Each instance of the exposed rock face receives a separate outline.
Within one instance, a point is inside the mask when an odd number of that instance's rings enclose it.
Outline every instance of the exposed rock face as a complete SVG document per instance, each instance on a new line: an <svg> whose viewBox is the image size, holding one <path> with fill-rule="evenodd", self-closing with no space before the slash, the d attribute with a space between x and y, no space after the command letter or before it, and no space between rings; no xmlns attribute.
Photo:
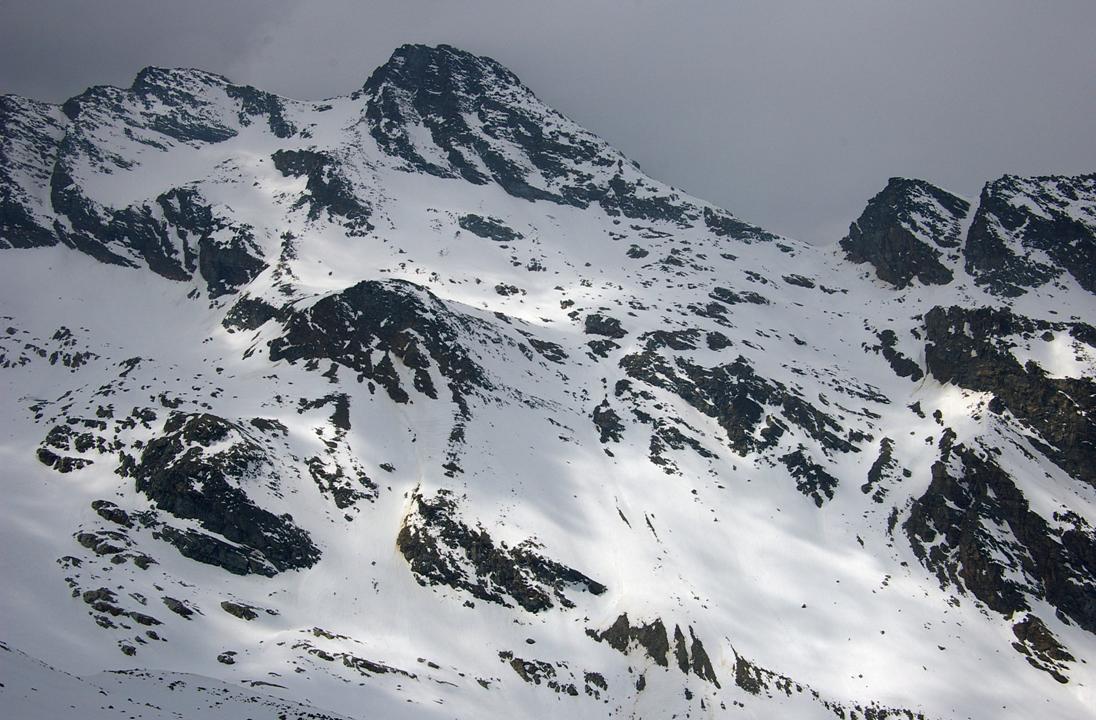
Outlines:
<svg viewBox="0 0 1096 720"><path fill-rule="evenodd" d="M838 435L843 429L833 418L789 391L784 385L761 378L746 359L740 356L732 363L711 368L705 368L680 359L672 366L660 356L650 352L625 356L620 363L630 377L673 392L701 412L716 419L727 433L730 446L741 456L772 447L788 429L790 423L797 426L828 450L840 452L858 452L853 444ZM784 420L766 411L771 407L779 409Z"/></svg>
<svg viewBox="0 0 1096 720"><path fill-rule="evenodd" d="M363 88L369 132L383 151L406 162L410 169L442 177L458 177L475 184L494 182L514 197L584 207L597 202L607 213L631 218L669 221L686 228L702 221L719 234L742 239L770 239L774 236L725 212L697 205L675 192L655 188L630 160L584 129L542 104L511 72L492 59L476 56L450 46L404 45L370 77Z"/></svg>
<svg viewBox="0 0 1096 720"><path fill-rule="evenodd" d="M616 318L598 313L587 315L585 322L585 330L587 334L592 334L599 335L615 339L621 339L627 335L627 331L623 328L620 320Z"/></svg>
<svg viewBox="0 0 1096 720"><path fill-rule="evenodd" d="M139 72L130 88L95 86L64 103L61 108L69 119L83 123L83 137L94 145L94 133L105 125L123 119L134 129L148 133L139 139L148 141L155 134L176 142L219 143L237 135L227 104L217 103L217 93L224 93L229 81L222 76L200 70L147 67ZM99 160L116 164L117 156L100 156Z"/></svg>
<svg viewBox="0 0 1096 720"><path fill-rule="evenodd" d="M854 703L848 706L836 701L822 698L816 690L785 675L773 671L759 665L732 649L735 657L734 669L736 686L753 696L786 697L807 693L836 718L863 718L873 720L926 720L926 716L922 713L903 708L885 706L876 702L865 705Z"/></svg>
<svg viewBox="0 0 1096 720"><path fill-rule="evenodd" d="M675 624L672 643L662 618L656 618L651 622L633 624L625 612L619 616L610 627L602 631L587 629L587 634L599 642L604 642L625 656L640 651L661 667L669 667L672 659L683 674L693 674L719 688L720 684L703 644L696 636L691 626L687 627L689 638L686 637L680 626Z"/></svg>
<svg viewBox="0 0 1096 720"><path fill-rule="evenodd" d="M374 228L369 221L372 209L360 199L352 184L340 171L338 160L329 153L309 150L278 150L271 156L276 168L286 177L307 177L305 194L295 203L295 207L307 206L309 219L318 220L323 212L341 218L350 235L363 235Z"/></svg>
<svg viewBox="0 0 1096 720"><path fill-rule="evenodd" d="M1026 178L1007 175L985 185L964 249L967 272L991 292L1007 297L1016 297L1068 274L1085 290L1096 294L1096 175L1035 177Z"/></svg>
<svg viewBox="0 0 1096 720"><path fill-rule="evenodd" d="M610 441L620 442L624 428L620 417L606 400L593 409L593 421L599 432L601 442L606 443Z"/></svg>
<svg viewBox="0 0 1096 720"><path fill-rule="evenodd" d="M261 326L278 315L278 309L266 301L246 295L241 295L233 304L222 321L222 325L230 331L243 330L254 330Z"/></svg>
<svg viewBox="0 0 1096 720"><path fill-rule="evenodd" d="M139 491L145 494L163 511L179 518L194 520L210 534L167 527L161 530L162 535L185 555L201 562L218 565L236 574L256 573L270 576L285 570L311 567L321 556L308 533L296 526L289 515L278 516L257 506L240 486L252 475L263 470L264 457L262 447L250 441L237 425L213 415L176 413L169 418L161 435L150 441L132 471Z"/></svg>
<svg viewBox="0 0 1096 720"><path fill-rule="evenodd" d="M882 503L888 492L888 488L883 483L897 467L897 462L893 456L894 442L891 438L885 437L880 440L879 454L867 473L867 482L860 487L861 491L865 494L870 494L875 502Z"/></svg>
<svg viewBox="0 0 1096 720"><path fill-rule="evenodd" d="M867 438L844 427L833 417L801 397L784 385L759 376L742 355L731 363L707 368L680 356L669 360L655 351L660 348L688 349L693 347L683 334L656 333L646 334L648 350L623 356L619 365L630 379L672 393L703 414L714 419L726 433L726 443L741 457L768 453L794 437L818 445L824 458L836 453L860 452L857 443ZM800 441L791 445L792 450L772 459L785 465L798 490L820 507L828 499L832 499L838 481ZM674 468L664 455L665 449L690 447L702 457L716 457L694 438L661 419L654 419L637 406L632 411L641 422L652 425L651 460L671 473ZM616 386L616 395L635 404L649 394L622 380Z"/></svg>
<svg viewBox="0 0 1096 720"><path fill-rule="evenodd" d="M513 548L497 542L480 526L471 526L461 519L456 501L448 491L441 491L431 498L416 494L412 501L412 507L397 538L397 545L420 584L443 584L469 593L476 598L510 607L514 603L533 614L549 609L557 603L564 607L573 607L574 603L565 595L565 590L582 590L598 596L607 588L580 572L543 556L534 542L527 541Z"/></svg>
<svg viewBox="0 0 1096 720"><path fill-rule="evenodd" d="M901 289L909 286L915 278L924 285L946 284L952 281L954 275L941 260L945 251L959 246L961 221L969 211L969 203L924 181L892 177L886 187L870 201L859 219L850 226L849 234L839 243L850 261L872 264L879 279Z"/></svg>
<svg viewBox="0 0 1096 720"><path fill-rule="evenodd" d="M626 613L620 615L610 627L600 632L588 630L588 634L596 640L603 641L619 652L627 654L634 645L657 664L663 667L669 667L670 644L665 625L660 617L648 623L638 623L633 626Z"/></svg>
<svg viewBox="0 0 1096 720"><path fill-rule="evenodd" d="M199 273L207 281L211 297L224 294L250 281L266 265L247 225L218 218L191 188L177 188L161 193L154 201L112 208L89 194L88 180L96 174L126 173L139 165L132 158L146 153L161 154L182 146L220 143L232 138L256 116L267 116L274 135L288 138L293 129L284 117L285 101L252 88L233 85L223 77L198 70L144 68L129 88L95 87L57 107L6 96L0 100L0 126L5 129L0 154L0 246L33 247L63 243L104 262L128 266L144 265L167 278L183 281Z"/></svg>
<svg viewBox="0 0 1096 720"><path fill-rule="evenodd" d="M732 237L746 242L757 241L768 241L777 240L776 236L757 227L741 221L729 213L718 209L705 208L703 212L704 225L716 235L722 237Z"/></svg>
<svg viewBox="0 0 1096 720"><path fill-rule="evenodd" d="M417 170L444 177L461 177L477 185L493 181L517 197L586 206L593 195L586 185L595 178L580 168L588 164L605 169L615 165L619 157L593 135L569 131L557 115L542 114L531 93L512 73L494 61L443 45L436 48L409 44L398 49L389 61L373 73L364 87L368 102L366 114L371 134L383 150L402 159ZM535 185L529 166L515 161L506 146L519 148L538 173L550 182L547 187ZM425 126L438 150L420 146L408 128Z"/></svg>
<svg viewBox="0 0 1096 720"><path fill-rule="evenodd" d="M501 221L495 218L481 216L473 214L465 214L459 218L458 223L460 227L480 237L493 240L497 242L510 242L522 239L523 235L507 226Z"/></svg>
<svg viewBox="0 0 1096 720"><path fill-rule="evenodd" d="M833 498L834 491L838 484L838 480L804 453L803 449L799 449L794 452L780 457L781 462L787 467L790 476L796 480L796 486L799 491L812 499L817 507L821 508L825 500Z"/></svg>
<svg viewBox="0 0 1096 720"><path fill-rule="evenodd" d="M49 179L68 120L56 106L4 94L0 99L0 247L33 247L55 245L58 239L53 229L48 195Z"/></svg>
<svg viewBox="0 0 1096 720"><path fill-rule="evenodd" d="M237 115L239 123L243 126L249 126L255 118L265 118L270 131L277 137L284 139L292 137L298 132L298 128L286 117L286 104L284 100L276 95L250 86L229 85L226 89L228 96L241 101L240 109Z"/></svg>
<svg viewBox="0 0 1096 720"><path fill-rule="evenodd" d="M482 370L463 349L458 329L470 321L457 315L430 293L404 281L363 281L343 291L323 298L308 308L292 313L286 321L284 334L269 343L271 360L331 360L359 373L359 379L375 380L397 403L407 403L410 397L393 365L393 356L413 373L415 390L431 398L438 397L429 369L434 368L448 381L453 398L462 408L466 407L464 397L474 389L491 387Z"/></svg>
<svg viewBox="0 0 1096 720"><path fill-rule="evenodd" d="M1070 680L1062 673L1067 667L1064 663L1076 661L1074 657L1068 652L1038 617L1028 614L1024 619L1013 625L1013 632L1017 639L1012 647L1025 656L1031 665L1050 674L1057 681L1064 684Z"/></svg>
<svg viewBox="0 0 1096 720"><path fill-rule="evenodd" d="M1096 539L1090 527L1078 518L1053 517L1056 527L1033 511L1011 477L991 457L961 445L943 448L941 459L932 467L932 482L924 495L914 502L904 528L914 550L926 567L935 573L942 584L967 590L991 609L1006 616L1030 609L1030 597L1045 600L1089 632L1096 632Z"/></svg>
<svg viewBox="0 0 1096 720"><path fill-rule="evenodd" d="M255 241L251 226L234 224L216 214L193 188L176 188L157 197L157 205L166 221L165 231L175 235L183 248L184 269L191 274L195 268L195 254L199 273L206 280L209 296L216 297L230 293L253 280L266 266L261 249Z"/></svg>
<svg viewBox="0 0 1096 720"><path fill-rule="evenodd" d="M896 374L900 377L908 377L915 382L924 377L924 373L919 365L896 348L898 340L896 333L892 330L888 329L876 334L880 341L879 350Z"/></svg>
<svg viewBox="0 0 1096 720"><path fill-rule="evenodd" d="M1080 323L1050 323L1028 319L1004 309L983 308L972 310L936 307L925 316L926 344L926 362L929 372L941 382L949 382L971 390L993 393L998 399L991 409L1002 407L1037 431L1048 446L1041 448L1048 457L1073 476L1096 486L1096 381L1089 378L1054 378L1032 361L1022 365L1011 353L1010 336L1027 336L1052 330L1063 331L1093 347L1096 333L1090 326Z"/></svg>
<svg viewBox="0 0 1096 720"><path fill-rule="evenodd" d="M765 305L769 304L769 300L757 293L752 291L737 291L722 287L717 287L712 290L709 296L713 299L718 301L726 305L731 306L741 303L747 303L759 305Z"/></svg>

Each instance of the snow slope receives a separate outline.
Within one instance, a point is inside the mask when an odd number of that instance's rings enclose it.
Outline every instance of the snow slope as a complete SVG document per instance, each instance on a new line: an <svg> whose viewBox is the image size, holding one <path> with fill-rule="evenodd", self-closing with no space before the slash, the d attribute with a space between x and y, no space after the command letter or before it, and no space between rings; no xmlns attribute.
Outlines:
<svg viewBox="0 0 1096 720"><path fill-rule="evenodd" d="M447 47L403 46L357 93L312 104L279 98L202 71L146 69L129 89L94 88L58 108L6 97L0 244L2 518L4 707L23 717L54 716L67 704L91 715L271 716L309 712L339 717L1089 717L1095 704L1096 481L1091 474L1096 301L1083 266L1064 262L1054 243L1065 227L1075 254L1090 252L1096 195L1090 178L1002 178L974 205L920 181L891 181L842 243L826 249L775 236L649 178L613 148L543 104L498 63ZM993 242L1006 246L1013 261L994 264Z"/></svg>

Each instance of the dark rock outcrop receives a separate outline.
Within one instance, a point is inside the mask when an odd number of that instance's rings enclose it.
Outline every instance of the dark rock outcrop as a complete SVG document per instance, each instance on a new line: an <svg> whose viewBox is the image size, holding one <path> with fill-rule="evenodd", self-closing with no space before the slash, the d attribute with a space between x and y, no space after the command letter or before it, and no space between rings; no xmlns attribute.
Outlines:
<svg viewBox="0 0 1096 720"><path fill-rule="evenodd" d="M1024 619L1013 625L1012 630L1017 640L1012 647L1025 656L1028 662L1034 667L1048 673L1057 681L1064 684L1068 682L1068 678L1061 672L1067 669L1066 663L1075 661L1074 656L1067 651L1041 619L1028 613Z"/></svg>
<svg viewBox="0 0 1096 720"><path fill-rule="evenodd" d="M796 487L799 492L812 499L817 507L821 508L825 500L832 499L838 483L837 479L816 463L801 448L783 456L779 459L786 467L791 477L796 480Z"/></svg>
<svg viewBox="0 0 1096 720"><path fill-rule="evenodd" d="M924 181L892 177L885 188L870 200L859 219L850 226L849 233L840 243L848 259L856 263L871 263L880 279L900 289L908 287L915 278L924 285L947 284L953 279L953 274L941 261L942 249L956 248L960 241L960 223L969 211L969 203Z"/></svg>
<svg viewBox="0 0 1096 720"><path fill-rule="evenodd" d="M1096 486L1096 382L1090 378L1053 378L1032 361L1022 365L1011 353L1008 338L1014 335L1028 336L1052 330L1067 331L1075 338L1092 338L1096 333L1090 326L1078 323L1047 323L1017 315L1006 309L981 308L972 310L956 307L935 307L925 317L927 370L938 380L976 391L992 393L997 397L990 410L999 405L1038 432L1044 442L1039 449L1070 475Z"/></svg>
<svg viewBox="0 0 1096 720"><path fill-rule="evenodd" d="M601 442L606 443L610 441L620 442L624 428L620 417L606 400L593 409L593 422L599 433Z"/></svg>
<svg viewBox="0 0 1096 720"><path fill-rule="evenodd" d="M443 490L428 499L417 492L412 501L412 507L398 535L397 545L420 585L444 585L470 593L473 597L509 607L514 603L532 613L542 612L557 604L573 608L574 604L564 591L580 589L595 595L603 594L607 588L580 572L543 556L534 542L527 541L513 548L497 542L480 526L471 526L461 519L456 501L448 491Z"/></svg>
<svg viewBox="0 0 1096 720"><path fill-rule="evenodd" d="M773 447L791 425L796 425L828 451L857 452L859 448L837 434L844 429L836 420L789 390L783 384L760 377L743 356L731 363L711 368L705 368L679 357L673 365L656 353L647 351L622 357L621 366L629 377L674 393L704 414L716 419L726 432L730 446L741 456ZM781 417L769 412L769 408L779 408Z"/></svg>
<svg viewBox="0 0 1096 720"><path fill-rule="evenodd" d="M742 303L746 303L758 305L765 305L769 304L769 300L757 293L750 291L737 291L722 287L716 286L709 295L712 299L730 306Z"/></svg>
<svg viewBox="0 0 1096 720"><path fill-rule="evenodd" d="M502 243L523 239L523 235L506 225L500 219L472 214L466 214L459 217L458 224L462 228L480 237Z"/></svg>
<svg viewBox="0 0 1096 720"><path fill-rule="evenodd" d="M756 226L743 222L726 211L705 207L703 213L703 220L706 227L716 236L732 238L747 242L755 241L770 241L777 240L776 236Z"/></svg>
<svg viewBox="0 0 1096 720"><path fill-rule="evenodd" d="M286 177L307 177L305 192L296 202L293 207L308 207L308 216L312 221L321 218L326 211L328 217L341 218L343 225L351 235L364 235L374 228L369 221L372 211L342 172L337 158L329 152L306 150L278 150L271 156L276 168Z"/></svg>
<svg viewBox="0 0 1096 720"><path fill-rule="evenodd" d="M1080 286L1091 293L1096 293L1096 175L1031 177L1026 178L1007 175L985 185L964 249L965 267L978 283L997 295L1016 297L1069 273Z"/></svg>
<svg viewBox="0 0 1096 720"><path fill-rule="evenodd" d="M0 98L0 247L26 248L55 245L59 241L53 229L48 198L49 180L68 121L56 106L3 94Z"/></svg>
<svg viewBox="0 0 1096 720"><path fill-rule="evenodd" d="M1084 629L1096 633L1096 536L1080 518L1056 517L1073 527L1056 531L1047 520L1034 512L1011 476L989 454L960 445L943 447L941 459L933 465L931 486L913 504L903 527L914 551L926 568L935 573L941 584L969 592L991 609L1007 617L1030 608L1029 598L1043 599Z"/></svg>
<svg viewBox="0 0 1096 720"><path fill-rule="evenodd" d="M586 185L593 179L585 167L606 167L616 163L617 155L588 133L571 133L560 127L563 118L547 108L508 70L490 58L476 56L449 46L404 45L371 75L363 89L367 98L366 118L370 133L383 150L417 170L442 177L460 177L477 185L495 181L509 194L531 200L543 200L586 207L594 194ZM410 128L424 125L445 161L428 160L412 139ZM512 157L513 148L518 148L540 176L550 181L552 188L536 186L527 165Z"/></svg>
<svg viewBox="0 0 1096 720"><path fill-rule="evenodd" d="M594 313L586 316L584 323L584 329L587 334L594 334L616 339L620 339L628 335L627 331L623 328L619 319L599 313Z"/></svg>
<svg viewBox="0 0 1096 720"><path fill-rule="evenodd" d="M877 334L881 345L877 348L890 365L892 369L898 377L908 377L915 382L921 380L925 374L917 363L896 349L898 338L894 331L889 328Z"/></svg>
<svg viewBox="0 0 1096 720"><path fill-rule="evenodd" d="M656 186L616 150L543 104L518 78L496 61L448 46L405 45L397 49L386 63L375 71L364 85L368 130L383 151L403 161L409 169L442 177L459 178L478 185L494 182L513 197L584 207L597 203L610 215L666 222L689 228L701 219L717 234L747 241L775 237L759 228L740 221L728 213L699 206L673 190ZM426 128L432 148L421 148L415 143L423 141L415 127Z"/></svg>
<svg viewBox="0 0 1096 720"><path fill-rule="evenodd" d="M250 86L229 85L226 89L228 96L240 101L241 106L237 116L240 124L246 126L251 124L253 117L265 117L268 127L276 137L285 139L293 136L297 132L297 128L286 116L285 101L273 94Z"/></svg>
<svg viewBox="0 0 1096 720"><path fill-rule="evenodd" d="M291 312L286 320L283 334L269 343L271 360L319 360L335 362L357 372L360 380L372 380L385 388L392 400L404 404L411 399L395 371L392 358L396 358L412 371L415 390L431 398L438 398L429 369L434 366L448 382L453 399L462 409L466 409L465 397L475 389L491 387L483 371L471 358L463 346L459 330L471 321L456 314L429 292L409 282L391 281L364 281L337 293L324 297L307 308Z"/></svg>
<svg viewBox="0 0 1096 720"><path fill-rule="evenodd" d="M262 446L249 440L237 425L214 415L176 412L168 420L161 435L148 442L139 460L131 471L136 480L137 490L148 496L161 511L182 519L194 520L211 535L191 529L183 530L166 526L159 531L161 537L174 545L186 556L201 562L218 565L236 574L254 573L271 576L285 570L311 567L321 556L308 533L296 526L289 515L276 515L257 506L239 486L263 466L265 458ZM212 451L206 449L223 445L228 447Z"/></svg>
<svg viewBox="0 0 1096 720"><path fill-rule="evenodd" d="M604 642L625 656L635 651L641 651L658 665L669 668L671 658L683 674L687 675L691 673L719 688L720 684L701 640L696 637L692 627L688 627L688 640L679 625L674 626L672 646L665 624L660 617L646 623L633 624L626 613L622 613L611 626L603 631L587 629L587 635L599 642Z"/></svg>
<svg viewBox="0 0 1096 720"><path fill-rule="evenodd" d="M623 654L627 654L633 645L641 649L649 658L662 667L669 667L670 644L665 625L660 617L648 623L638 623L633 625L625 612L619 616L609 628L600 632L588 629L587 634L599 642L605 642L614 649Z"/></svg>

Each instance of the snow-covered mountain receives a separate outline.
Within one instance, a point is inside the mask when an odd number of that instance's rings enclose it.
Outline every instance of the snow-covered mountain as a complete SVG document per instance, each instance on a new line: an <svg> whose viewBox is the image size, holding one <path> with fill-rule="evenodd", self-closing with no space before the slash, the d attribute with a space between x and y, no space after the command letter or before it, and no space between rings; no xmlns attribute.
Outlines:
<svg viewBox="0 0 1096 720"><path fill-rule="evenodd" d="M144 69L130 88L94 87L60 107L12 96L0 97L0 457L3 463L0 705L17 716L457 718L521 717L1088 718L1096 702L1096 216L1096 176L994 179L974 203L920 180L892 178L838 243L823 248L776 236L648 177L614 148L544 104L499 63L449 47L403 46L354 93L320 102L291 101L199 70Z"/></svg>

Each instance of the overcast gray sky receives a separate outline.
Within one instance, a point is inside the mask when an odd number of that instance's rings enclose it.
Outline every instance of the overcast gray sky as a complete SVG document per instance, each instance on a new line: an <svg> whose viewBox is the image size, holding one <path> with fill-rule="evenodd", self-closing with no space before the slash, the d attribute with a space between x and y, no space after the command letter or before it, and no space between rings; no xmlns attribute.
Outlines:
<svg viewBox="0 0 1096 720"><path fill-rule="evenodd" d="M839 239L867 201L893 174L923 178L974 198L985 180L1007 173L1036 174L1096 172L1096 4L1095 0L906 0L672 0L400 0L376 3L365 0L184 0L0 0L0 90L58 102L94 84L128 85L143 65L201 67L290 97L317 98L351 92L402 42L447 43L494 57L517 73L542 99L613 143L653 175L777 232L821 244Z"/></svg>

